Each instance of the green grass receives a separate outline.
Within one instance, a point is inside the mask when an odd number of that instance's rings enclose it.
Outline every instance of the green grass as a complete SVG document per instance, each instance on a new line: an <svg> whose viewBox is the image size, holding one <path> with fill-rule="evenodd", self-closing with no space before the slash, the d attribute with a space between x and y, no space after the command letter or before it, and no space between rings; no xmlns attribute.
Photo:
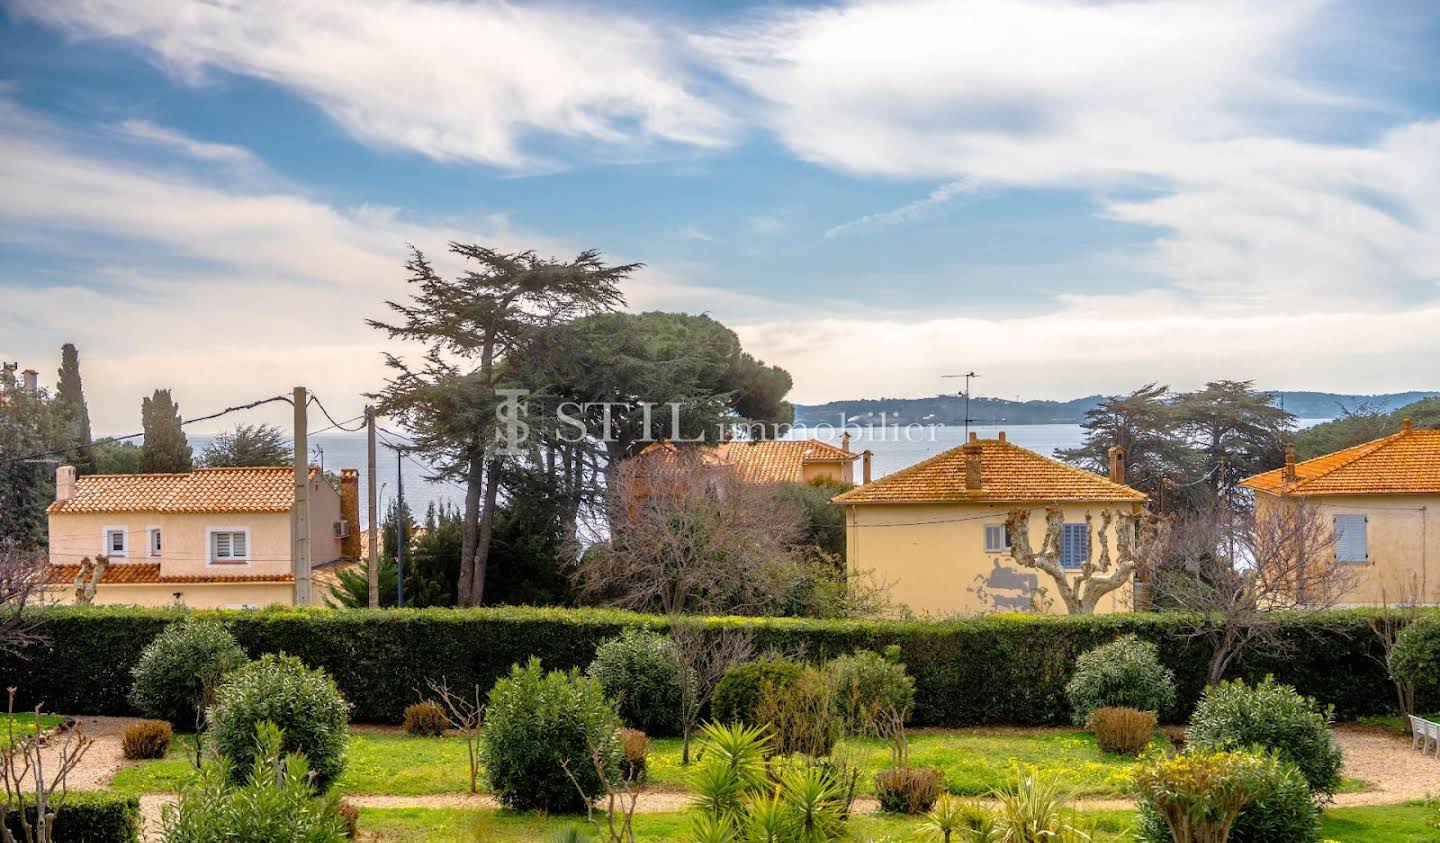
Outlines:
<svg viewBox="0 0 1440 843"><path fill-rule="evenodd" d="M63 718L59 715L51 714L39 714L38 729L35 714L31 713L19 712L13 715L13 734L17 738L46 731L60 724ZM9 722L0 722L0 746L8 747L11 742L11 726Z"/></svg>

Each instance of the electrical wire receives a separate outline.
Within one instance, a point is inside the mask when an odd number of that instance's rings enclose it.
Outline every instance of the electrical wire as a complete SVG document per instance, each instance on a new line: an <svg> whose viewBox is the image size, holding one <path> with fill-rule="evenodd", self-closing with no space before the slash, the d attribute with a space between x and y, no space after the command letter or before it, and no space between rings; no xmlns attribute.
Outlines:
<svg viewBox="0 0 1440 843"><path fill-rule="evenodd" d="M343 426L366 417L364 413L343 423L335 421L317 394L311 393L307 403L312 403L319 407L322 413L331 423L331 428L326 428L321 431L337 428L346 432L354 433L364 429L364 425L352 429Z"/></svg>

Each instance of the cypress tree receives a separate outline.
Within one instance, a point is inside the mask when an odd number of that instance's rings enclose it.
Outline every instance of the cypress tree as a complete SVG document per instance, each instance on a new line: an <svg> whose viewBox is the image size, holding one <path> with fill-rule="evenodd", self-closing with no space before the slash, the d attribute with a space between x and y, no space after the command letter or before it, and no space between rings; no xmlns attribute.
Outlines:
<svg viewBox="0 0 1440 843"><path fill-rule="evenodd" d="M77 349L72 343L62 345L62 363L58 373L56 399L67 417L66 437L69 442L76 443L69 455L79 474L92 474L96 472L96 462L93 450L91 426L80 373Z"/></svg>
<svg viewBox="0 0 1440 843"><path fill-rule="evenodd" d="M152 397L142 399L142 426L144 434L141 458L141 471L145 473L177 473L190 471L192 467L192 452L182 428L180 412L168 389L156 389Z"/></svg>

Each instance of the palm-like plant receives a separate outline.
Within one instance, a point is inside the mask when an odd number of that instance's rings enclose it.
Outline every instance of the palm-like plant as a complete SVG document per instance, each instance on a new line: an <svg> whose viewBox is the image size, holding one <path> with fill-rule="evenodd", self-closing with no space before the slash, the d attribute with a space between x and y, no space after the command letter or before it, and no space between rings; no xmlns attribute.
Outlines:
<svg viewBox="0 0 1440 843"><path fill-rule="evenodd" d="M844 835L845 805L832 777L823 768L813 765L806 765L782 770L779 774L779 796L794 818L795 834L791 839L803 843L825 843Z"/></svg>
<svg viewBox="0 0 1440 843"><path fill-rule="evenodd" d="M1040 775L1034 768L1017 769L1017 781L992 792L999 808L995 821L1001 843L1064 843L1088 841L1090 837L1073 825L1074 813L1070 806L1074 798L1074 792L1063 786L1057 777Z"/></svg>

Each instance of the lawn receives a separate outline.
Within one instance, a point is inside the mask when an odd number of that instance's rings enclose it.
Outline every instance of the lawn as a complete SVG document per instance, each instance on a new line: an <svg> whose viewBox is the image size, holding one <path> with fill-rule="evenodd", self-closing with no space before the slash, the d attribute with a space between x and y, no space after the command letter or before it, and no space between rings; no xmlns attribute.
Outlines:
<svg viewBox="0 0 1440 843"><path fill-rule="evenodd" d="M13 733L15 737L21 737L27 734L33 734L46 731L60 724L62 717L54 714L43 714L39 716L38 729L35 714L31 713L20 712L8 716L13 718ZM9 722L0 724L0 746L9 746L11 741L11 726Z"/></svg>
<svg viewBox="0 0 1440 843"><path fill-rule="evenodd" d="M1132 760L1102 752L1089 734L1081 732L1039 732L1027 735L924 730L911 735L911 764L937 766L946 772L947 789L957 794L982 795L1011 779L1013 764L1029 765L1061 776L1083 796L1124 795L1130 791ZM466 791L469 787L465 742L460 737L414 738L400 733L353 733L345 771L337 784L342 792L410 796ZM175 791L190 769L178 739L168 759L146 762L119 772L115 778L114 789L136 794ZM678 738L653 741L648 764L653 788L678 790L684 787L684 769L680 766L681 748ZM869 793L873 773L889 765L889 752L879 740L847 739L839 749L866 769L861 782L862 792Z"/></svg>

